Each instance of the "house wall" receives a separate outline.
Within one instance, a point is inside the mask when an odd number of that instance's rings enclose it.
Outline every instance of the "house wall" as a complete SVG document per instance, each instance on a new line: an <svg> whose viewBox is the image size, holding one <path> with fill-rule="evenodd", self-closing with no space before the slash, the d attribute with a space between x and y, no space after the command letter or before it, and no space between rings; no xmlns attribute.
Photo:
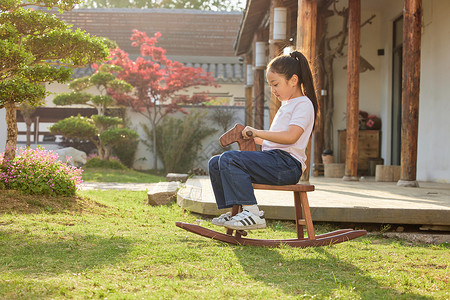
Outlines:
<svg viewBox="0 0 450 300"><path fill-rule="evenodd" d="M426 181L450 182L450 158L447 150L450 146L450 119L447 115L450 110L450 87L448 83L450 78L450 1L428 0L423 2L423 25L421 47L421 70L417 170L417 181ZM381 156L387 165L391 160L391 128L392 120L391 116L392 94L392 29L394 20L401 16L403 11L403 0L362 0L362 23L373 14L377 14L372 23L361 28L361 54L376 70L360 73L360 80L359 109L380 116L382 120L381 149ZM334 134L334 151L338 154L338 130L346 128L345 114L346 110L346 91L347 87L346 72L343 68L346 64L346 49L344 49L345 56L335 60L334 68L335 98L335 110L333 118ZM335 34L340 27L341 18L333 17L329 24L329 35ZM385 49L382 57L377 55L377 49Z"/></svg>
<svg viewBox="0 0 450 300"><path fill-rule="evenodd" d="M387 59L387 51L385 43L386 36L383 30L383 21L382 14L375 9L371 0L362 1L361 23L365 21L373 15L376 15L371 24L367 24L361 28L361 42L360 55L365 59L373 66L375 70L368 70L360 74L359 110L365 111L371 115L376 115L382 118L382 126L383 136L387 126L386 122L387 118L382 112L382 102L389 98L386 94L383 79L385 74L384 69ZM334 131L333 144L335 157L339 157L338 130L346 129L347 82L347 73L345 68L347 64L347 46L343 51L344 56L336 58L334 62L334 102L333 127ZM342 28L342 17L334 17L330 18L328 28L328 37L337 34ZM377 49L385 49L385 56L378 56ZM382 158L386 153L386 142L382 143ZM339 3L343 5L347 6L347 3Z"/></svg>
<svg viewBox="0 0 450 300"><path fill-rule="evenodd" d="M450 182L450 158L449 154L450 142L450 120L449 116L450 106L450 1L432 0L423 1L424 12L421 51L421 71L420 94L418 143L417 179L427 181Z"/></svg>
<svg viewBox="0 0 450 300"><path fill-rule="evenodd" d="M230 97L221 97L225 99L229 98L231 101L228 106L209 106L201 108L195 106L195 109L203 110L206 114L205 119L207 126L212 128L216 128L217 132L202 142L202 150L195 167L199 167L206 170L208 161L212 154L217 153L220 149L218 142L220 135L224 133L214 120L209 119L214 109L232 110L234 115L232 125L238 122L244 124L245 122L245 106L233 106L235 100L246 96L244 94L245 90L243 84L239 83L235 84L225 83L221 83L219 87L203 87L191 88L186 91L187 94L206 91L216 94L222 94ZM136 154L134 168L141 170L145 170L152 169L154 165L153 154L143 143L139 143L138 149ZM129 109L127 112L127 118L129 122L129 127L137 131L141 139L145 139L145 135L140 124L148 123L148 120L140 114ZM46 85L47 90L53 92L46 99L46 107L54 107L53 98L60 93L70 92L67 84L54 83ZM53 150L58 148L57 144L47 144L41 146L49 150ZM52 124L40 124L40 130L46 130ZM94 86L86 91L93 94L99 94ZM183 117L183 113L177 113L172 116L179 118ZM25 130L25 124L19 124L19 130ZM158 165L159 168L164 167L159 160ZM74 105L70 107L86 107L81 105ZM268 122L268 111L266 111L266 122ZM193 107L186 107L189 112Z"/></svg>

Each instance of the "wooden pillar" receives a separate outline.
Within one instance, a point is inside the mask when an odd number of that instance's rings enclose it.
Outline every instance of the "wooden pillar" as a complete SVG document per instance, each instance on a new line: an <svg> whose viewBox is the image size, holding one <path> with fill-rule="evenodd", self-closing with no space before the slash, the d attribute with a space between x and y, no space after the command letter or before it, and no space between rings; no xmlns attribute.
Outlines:
<svg viewBox="0 0 450 300"><path fill-rule="evenodd" d="M252 96L253 92L253 62L252 57L251 55L247 55L246 58L246 64L245 77L246 81L245 92L246 103L245 114L245 125L248 126L254 126L253 110L253 100ZM251 70L246 68L250 68L251 66ZM250 71L252 74L249 74ZM251 78L248 77L251 76Z"/></svg>
<svg viewBox="0 0 450 300"><path fill-rule="evenodd" d="M255 92L254 99L255 99L254 103L255 107L254 126L257 129L264 129L264 69L259 68L254 70L254 94Z"/></svg>
<svg viewBox="0 0 450 300"><path fill-rule="evenodd" d="M419 107L420 71L421 35L422 0L404 0L404 7L403 44L402 97L402 111L401 146L401 170L400 179L396 185L405 186L419 187L416 178L418 129Z"/></svg>
<svg viewBox="0 0 450 300"><path fill-rule="evenodd" d="M254 38L253 49L254 73L253 87L254 97L254 128L259 129L264 129L264 74L267 62L266 53L265 47L258 48L257 44L263 42L267 42L267 36L264 35L264 30L259 30L261 31L256 32Z"/></svg>
<svg viewBox="0 0 450 300"><path fill-rule="evenodd" d="M253 90L254 92L254 109L255 107L254 114L255 112L254 119L254 127L257 129L264 129L264 79L265 65L259 65L257 61L258 59L258 54L256 51L256 45L253 52L254 56L253 60L255 61L254 78ZM256 34L256 42L260 42L264 41L263 31Z"/></svg>
<svg viewBox="0 0 450 300"><path fill-rule="evenodd" d="M349 0L348 43L347 74L347 103L346 124L347 128L346 137L346 156L344 180L352 180L357 181L358 156L359 112L359 79L360 57L360 34L361 12L361 0Z"/></svg>
<svg viewBox="0 0 450 300"><path fill-rule="evenodd" d="M313 74L315 74L314 68L316 51L316 37L317 15L317 0L300 0L298 1L297 40L297 46L300 50L305 56L308 60ZM311 149L311 138L310 138L307 149L307 160L306 162L307 168L302 176L301 181L309 181L310 166L312 152Z"/></svg>
<svg viewBox="0 0 450 300"><path fill-rule="evenodd" d="M246 126L254 126L253 109L253 103L252 94L253 87L251 86L246 86L245 89L246 104L245 115L245 122Z"/></svg>
<svg viewBox="0 0 450 300"><path fill-rule="evenodd" d="M278 0L271 0L270 7L270 14L269 37L269 60L270 60L283 53L283 48L286 44L286 40L274 39L274 8L282 6L282 1ZM282 103L272 94L270 95L269 110L269 121L271 125L274 117Z"/></svg>
<svg viewBox="0 0 450 300"><path fill-rule="evenodd" d="M281 102L272 94L270 95L269 112L269 120L270 124L271 124L277 112L281 105ZM283 50L281 44L281 43L275 41L271 41L269 47L269 55L270 59L274 58L280 54Z"/></svg>
<svg viewBox="0 0 450 300"><path fill-rule="evenodd" d="M323 51L325 46L324 43L324 39L320 39L324 33L325 23L325 16L320 16L318 11L317 21L316 38L317 43L316 46L317 52L316 50L315 62L318 62L314 66L314 71L313 73L315 85L318 104L318 109L316 117L314 132L314 164L316 167L313 171L314 176L319 176L319 170L318 166L323 163L322 160L322 155L324 148L324 112L323 114L324 106L324 98L321 93L322 88L323 90L324 79L324 75L323 68L318 65L320 60L319 57L325 54L321 51Z"/></svg>

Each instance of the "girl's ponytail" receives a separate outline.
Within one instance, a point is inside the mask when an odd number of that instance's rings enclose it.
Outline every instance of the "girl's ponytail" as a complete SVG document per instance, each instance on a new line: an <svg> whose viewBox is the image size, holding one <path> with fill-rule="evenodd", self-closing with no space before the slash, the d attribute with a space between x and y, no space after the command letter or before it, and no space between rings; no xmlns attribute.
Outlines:
<svg viewBox="0 0 450 300"><path fill-rule="evenodd" d="M310 99L312 103L314 108L315 116L316 118L318 108L318 104L314 86L314 83L311 70L308 61L304 55L298 51L290 52L290 57L291 57L298 61L299 67L299 71L296 75L299 77L299 81L302 85L304 94Z"/></svg>
<svg viewBox="0 0 450 300"><path fill-rule="evenodd" d="M293 75L297 75L299 79L299 85L305 95L309 98L313 105L314 109L315 117L316 117L318 109L318 104L314 86L312 74L308 61L304 55L298 51L294 51L288 55L282 55L275 58L268 64L267 69L279 74L283 75L288 81Z"/></svg>

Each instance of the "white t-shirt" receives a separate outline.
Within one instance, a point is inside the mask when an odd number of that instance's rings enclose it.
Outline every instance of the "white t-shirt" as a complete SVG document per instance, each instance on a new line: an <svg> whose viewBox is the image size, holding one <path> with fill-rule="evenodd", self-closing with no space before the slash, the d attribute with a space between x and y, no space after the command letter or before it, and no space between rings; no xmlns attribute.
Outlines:
<svg viewBox="0 0 450 300"><path fill-rule="evenodd" d="M277 112L270 127L270 131L287 131L290 125L296 125L302 128L304 132L294 144L280 144L265 140L263 141L262 150L269 150L280 149L289 153L301 163L303 171L306 169L306 159L307 159L305 151L314 125L314 108L312 103L307 96L303 96L295 98L289 100L283 101L281 106Z"/></svg>

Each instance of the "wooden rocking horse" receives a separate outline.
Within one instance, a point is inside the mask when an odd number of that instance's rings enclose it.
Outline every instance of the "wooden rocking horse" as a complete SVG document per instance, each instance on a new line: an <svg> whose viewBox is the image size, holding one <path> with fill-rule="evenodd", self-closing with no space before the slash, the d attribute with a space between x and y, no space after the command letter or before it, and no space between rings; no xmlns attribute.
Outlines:
<svg viewBox="0 0 450 300"><path fill-rule="evenodd" d="M311 247L331 245L354 239L368 234L365 230L342 229L319 235L315 235L310 209L307 196L307 192L314 191L314 186L305 184L285 185L278 186L274 185L253 184L254 189L288 191L292 191L294 195L296 229L297 239L269 239L271 240L246 238L247 232L243 230L238 230L226 229L226 233L218 232L198 225L180 222L176 222L176 226L199 235L232 244L271 247L278 247L282 245L286 245L294 247ZM245 151L256 151L256 145L253 139L243 139L242 134L244 126L237 123L234 127L220 137L220 143L224 147L237 141L240 150ZM234 205L231 214L233 216L242 210L241 205ZM304 237L303 226L306 226L307 238Z"/></svg>

